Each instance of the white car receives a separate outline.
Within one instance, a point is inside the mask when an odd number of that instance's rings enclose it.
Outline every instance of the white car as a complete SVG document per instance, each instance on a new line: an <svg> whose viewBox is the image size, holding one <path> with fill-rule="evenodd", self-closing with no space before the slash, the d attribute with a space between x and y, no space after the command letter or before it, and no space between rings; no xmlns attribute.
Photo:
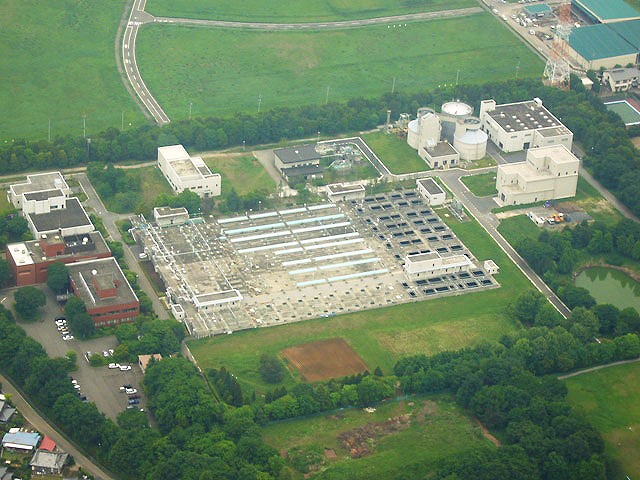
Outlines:
<svg viewBox="0 0 640 480"><path fill-rule="evenodd" d="M79 384L74 384L73 387L78 390L80 390L80 388L81 388Z"/></svg>
<svg viewBox="0 0 640 480"><path fill-rule="evenodd" d="M108 368L111 369L119 369L120 367L121 366L117 363L109 363Z"/></svg>
<svg viewBox="0 0 640 480"><path fill-rule="evenodd" d="M57 325L57 330L60 331L61 331L68 328L67 327L66 325L59 325L58 327Z"/></svg>
<svg viewBox="0 0 640 480"><path fill-rule="evenodd" d="M114 350L113 349L109 349L108 352L111 357L114 353Z"/></svg>
<svg viewBox="0 0 640 480"><path fill-rule="evenodd" d="M137 393L137 389L133 388L127 388L126 387L125 392L128 395L132 395Z"/></svg>
<svg viewBox="0 0 640 480"><path fill-rule="evenodd" d="M59 320L55 321L55 323L57 326L63 326L67 324L68 323L64 320Z"/></svg>
<svg viewBox="0 0 640 480"><path fill-rule="evenodd" d="M109 352L108 351L104 351L102 352L103 356L103 357L107 357L109 356Z"/></svg>
<svg viewBox="0 0 640 480"><path fill-rule="evenodd" d="M65 335L61 338L66 341L73 340L74 338L74 336L72 335Z"/></svg>
<svg viewBox="0 0 640 480"><path fill-rule="evenodd" d="M121 371L128 371L132 370L132 367L129 365L119 365L120 372Z"/></svg>

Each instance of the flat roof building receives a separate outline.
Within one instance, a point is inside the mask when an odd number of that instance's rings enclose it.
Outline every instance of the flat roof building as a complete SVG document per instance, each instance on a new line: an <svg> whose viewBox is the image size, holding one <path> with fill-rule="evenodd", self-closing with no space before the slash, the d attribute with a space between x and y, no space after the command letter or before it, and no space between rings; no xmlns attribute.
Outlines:
<svg viewBox="0 0 640 480"><path fill-rule="evenodd" d="M189 218L189 214L185 207L174 208L168 207L155 207L153 211L154 220L158 226L179 225L184 224Z"/></svg>
<svg viewBox="0 0 640 480"><path fill-rule="evenodd" d="M416 181L417 188L420 194L428 201L429 205L436 206L444 204L446 200L446 194L442 188L431 178L423 178Z"/></svg>
<svg viewBox="0 0 640 480"><path fill-rule="evenodd" d="M579 159L561 144L549 147L533 148L527 152L526 162L499 165L496 178L496 186L500 203L507 205L525 204L554 199L566 198L575 196L577 187L579 164Z"/></svg>
<svg viewBox="0 0 640 480"><path fill-rule="evenodd" d="M201 157L191 157L187 152L182 145L158 147L158 166L173 190L177 193L187 190L193 191L203 198L214 196L219 196L221 193L221 178L220 174L213 174Z"/></svg>
<svg viewBox="0 0 640 480"><path fill-rule="evenodd" d="M17 286L23 286L46 282L48 274L48 266L55 262L60 262L68 264L91 259L110 257L111 253L101 233L96 231L87 234L66 236L53 234L41 236L38 240L9 244L6 248L6 257L12 276L15 280Z"/></svg>
<svg viewBox="0 0 640 480"><path fill-rule="evenodd" d="M71 284L74 294L84 302L87 312L92 318L96 327L112 325L133 321L140 314L139 300L114 257L71 263L68 267Z"/></svg>
<svg viewBox="0 0 640 480"><path fill-rule="evenodd" d="M480 116L482 130L486 132L489 138L504 152L511 152L524 150L534 147L540 147L554 145L564 145L567 149L571 149L573 137L572 132L565 126L550 112L544 106L539 97L532 100L514 103L497 105L494 99L481 101Z"/></svg>
<svg viewBox="0 0 640 480"><path fill-rule="evenodd" d="M435 275L467 271L475 265L465 254L443 256L437 252L433 251L432 252L412 254L406 255L405 260L404 269L407 274L412 277L431 276Z"/></svg>
<svg viewBox="0 0 640 480"><path fill-rule="evenodd" d="M553 11L551 7L545 3L540 3L542 4L527 5L524 10L526 14L532 17L547 17L552 15Z"/></svg>
<svg viewBox="0 0 640 480"><path fill-rule="evenodd" d="M94 231L95 229L84 208L77 198L65 198L63 207L50 210L45 213L29 213L25 215L30 230L35 238L39 238L44 234L56 234L64 236L85 234Z"/></svg>
<svg viewBox="0 0 640 480"><path fill-rule="evenodd" d="M441 141L434 144L425 146L418 151L420 157L428 164L430 168L437 169L446 169L459 164L460 155L456 149L447 141Z"/></svg>
<svg viewBox="0 0 640 480"><path fill-rule="evenodd" d="M8 199L16 209L22 210L23 195L33 193L51 191L61 191L64 196L70 195L71 190L60 172L47 172L35 174L27 175L26 182L10 185L8 192Z"/></svg>
<svg viewBox="0 0 640 480"><path fill-rule="evenodd" d="M626 2L622 0L572 0L572 5L594 22L603 23L612 23L635 19L640 19L640 13Z"/></svg>
<svg viewBox="0 0 640 480"><path fill-rule="evenodd" d="M288 147L274 150L274 163L279 172L287 179L292 179L296 177L304 178L322 175L323 168L320 165L321 156L316 150L316 144L309 144L300 146Z"/></svg>
<svg viewBox="0 0 640 480"><path fill-rule="evenodd" d="M365 188L361 183L348 185L340 184L331 184L326 186L327 198L334 203L339 201L360 200L365 198Z"/></svg>

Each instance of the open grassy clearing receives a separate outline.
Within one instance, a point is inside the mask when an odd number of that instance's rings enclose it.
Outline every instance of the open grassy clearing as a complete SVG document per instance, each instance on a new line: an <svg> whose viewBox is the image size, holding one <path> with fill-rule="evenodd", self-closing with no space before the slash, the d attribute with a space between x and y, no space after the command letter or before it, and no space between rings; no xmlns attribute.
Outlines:
<svg viewBox="0 0 640 480"><path fill-rule="evenodd" d="M253 192L262 192L268 194L274 191L276 186L273 180L255 157L248 153L244 154L230 154L221 154L201 155L204 161L214 173L220 173L222 177L222 191L223 195L228 194L232 187L239 195L243 195Z"/></svg>
<svg viewBox="0 0 640 480"><path fill-rule="evenodd" d="M587 181L583 178L579 176L576 196L572 199L567 200L572 201L585 210L594 220L603 222L608 225L613 225L619 222L623 217L617 209L611 204Z"/></svg>
<svg viewBox="0 0 640 480"><path fill-rule="evenodd" d="M499 225L498 230L509 243L513 246L526 239L537 239L542 229L534 224L526 215L522 214L501 220Z"/></svg>
<svg viewBox="0 0 640 480"><path fill-rule="evenodd" d="M0 91L0 102L3 114L0 118L0 141L22 138L47 139L48 121L51 120L51 138L64 134L83 135L83 115L86 115L87 136L110 127L120 128L123 112L125 124L140 124L144 117L126 91L116 68L114 49L114 42L117 28L126 1L85 0L81 2L66 0L47 2L32 0L6 0L2 2L0 21L0 68L3 87Z"/></svg>
<svg viewBox="0 0 640 480"><path fill-rule="evenodd" d="M262 0L248 0L241 2L229 0L213 2L209 0L192 0L188 2L177 2L170 0L148 0L146 10L157 16L243 21L257 21L275 23L333 21L379 17L411 13L443 10L478 6L473 0L432 0L421 2L402 0L283 0L276 2L266 2Z"/></svg>
<svg viewBox="0 0 640 480"><path fill-rule="evenodd" d="M632 478L640 477L640 404L637 400L640 393L640 363L635 363L607 368L570 378L565 381L569 390L568 401L581 410L604 437L607 451L619 462L621 469L617 478L624 478L624 474Z"/></svg>
<svg viewBox="0 0 640 480"><path fill-rule="evenodd" d="M339 337L344 338L347 342L372 370L378 365L388 374L399 357L416 353L434 354L444 350L457 349L485 341L497 341L503 334L515 331L517 324L504 316L504 308L516 296L531 285L528 281L476 221L462 223L441 213L442 217L479 260L491 258L502 268L497 278L501 288L455 296L306 321L280 326L237 332L232 335L192 341L188 344L203 369L224 366L237 376L245 390L261 393L272 388L263 382L257 372L259 358L262 353L278 354L284 348L308 342ZM289 375L283 384L291 387L296 381Z"/></svg>
<svg viewBox="0 0 640 480"><path fill-rule="evenodd" d="M373 133L362 135L363 139L392 173L399 174L418 172L431 170L427 164L419 157L416 151L407 144L406 140L400 138L395 135L382 132Z"/></svg>
<svg viewBox="0 0 640 480"><path fill-rule="evenodd" d="M479 197L488 196L497 194L496 185L496 172L489 172L487 173L461 177L461 180L473 194Z"/></svg>
<svg viewBox="0 0 640 480"><path fill-rule="evenodd" d="M140 168L126 169L127 175L139 179L140 185L140 190L136 192L136 201L133 211L136 213L142 213L146 216L150 215L156 200L160 194L166 194L173 195L174 193L166 180L160 171L156 166L149 166ZM120 213L129 213L120 211L122 209L116 206L115 197L103 198L105 205L108 210Z"/></svg>
<svg viewBox="0 0 640 480"><path fill-rule="evenodd" d="M300 104L320 104L325 102L329 87L329 101L341 101L353 98L377 96L390 90L394 77L397 91L422 91L455 81L456 73L460 69L460 82L468 83L504 80L515 75L514 65L520 63L519 76L540 77L543 67L542 62L508 30L487 12L466 17L410 23L400 29L377 26L323 32L261 32L225 29L192 28L163 25L144 25L138 36L137 59L145 82L170 117L176 119L188 117L189 103L193 101L193 115L224 115L239 112L257 112L259 96L262 109Z"/></svg>
<svg viewBox="0 0 640 480"><path fill-rule="evenodd" d="M375 413L368 413L358 409L349 409L327 415L269 424L262 431L266 443L280 449L300 448L304 450L323 452L325 448L333 450L337 457L333 459L324 459L323 471L313 478L332 479L350 479L393 478L400 471L416 475L412 478L422 478L435 463L444 458L471 450L480 445L488 445L479 431L451 400L443 397L425 397L404 401L387 403L378 407ZM372 440L373 450L371 455L357 459L349 459L349 453L338 439L340 435L371 423L384 423L390 418L396 418L408 414L409 426L403 430L378 437ZM303 478L300 473L294 478Z"/></svg>

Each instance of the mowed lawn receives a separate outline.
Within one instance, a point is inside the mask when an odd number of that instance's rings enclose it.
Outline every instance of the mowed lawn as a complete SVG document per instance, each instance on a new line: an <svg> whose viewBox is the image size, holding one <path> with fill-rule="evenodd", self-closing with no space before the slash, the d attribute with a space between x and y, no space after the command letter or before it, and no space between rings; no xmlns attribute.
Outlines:
<svg viewBox="0 0 640 480"><path fill-rule="evenodd" d="M249 154L238 154L230 153L228 154L202 155L203 159L210 168L212 172L221 174L222 178L222 189L223 195L227 193L233 188L240 196L252 192L263 192L267 194L271 193L276 189L276 184L256 158Z"/></svg>
<svg viewBox="0 0 640 480"><path fill-rule="evenodd" d="M362 135L363 139L391 172L395 174L400 174L418 172L431 170L427 164L419 157L416 151L407 144L406 139L402 139L393 134L388 134L381 132L376 132L370 134Z"/></svg>
<svg viewBox="0 0 640 480"><path fill-rule="evenodd" d="M257 21L273 23L280 23L346 20L388 16L394 15L471 7L478 6L473 0L431 0L424 2L414 2L402 0L282 0L275 2L267 2L263 0L247 0L240 2L232 0L225 0L213 2L209 0L192 0L188 2L177 2L173 0L148 0L145 10L157 16L243 21Z"/></svg>
<svg viewBox="0 0 640 480"><path fill-rule="evenodd" d="M484 341L497 341L501 336L518 328L515 322L504 316L504 307L526 288L532 288L528 281L481 227L474 221L462 223L447 217L443 218L480 261L491 258L501 267L501 273L495 277L502 287L495 289L424 301L299 322L281 326L250 330L189 342L191 350L202 368L207 368L224 366L237 376L246 391L263 392L271 388L262 381L257 372L259 358L262 353L278 354L284 348L298 344L337 337L344 338L372 371L379 365L385 373L392 373L393 366L400 357L416 353L433 354L446 350L455 350ZM284 384L291 386L295 380L289 375Z"/></svg>
<svg viewBox="0 0 640 480"><path fill-rule="evenodd" d="M632 478L638 478L640 474L640 401L640 362L607 368L584 374L564 380L569 390L568 401L581 410L604 437L607 451L620 463L621 471L614 478L625 478L625 474Z"/></svg>
<svg viewBox="0 0 640 480"><path fill-rule="evenodd" d="M477 196L480 197L488 196L497 194L496 185L496 172L489 172L487 173L461 177L461 180L472 193Z"/></svg>
<svg viewBox="0 0 640 480"><path fill-rule="evenodd" d="M543 67L542 62L500 22L485 12L466 17L409 23L404 27L375 26L319 32L260 32L239 30L178 27L166 24L144 25L138 35L137 59L142 75L148 87L172 119L187 118L190 102L194 116L226 115L242 112L256 113L260 97L262 111L275 107L326 103L327 94L329 101L342 101L353 98L378 96L391 90L394 77L396 92L424 91L445 84L454 84L458 69L460 83L480 83L507 79L515 76L515 65L520 64L519 75L523 77L540 77Z"/></svg>
<svg viewBox="0 0 640 480"><path fill-rule="evenodd" d="M45 1L29 0L3 0L0 9L0 70L2 74L0 130L0 142L18 138L47 139L49 119L52 137L69 134L78 136L83 134L83 116L86 115L87 137L112 126L120 129L123 112L125 124L139 124L145 119L126 91L116 68L114 44L117 27L125 5L125 0L86 0L79 2L60 0Z"/></svg>
<svg viewBox="0 0 640 480"><path fill-rule="evenodd" d="M454 455L462 455L482 445L491 445L482 435L480 431L459 409L450 399L438 397L419 398L409 401L391 402L378 406L376 412L368 413L360 409L351 409L320 416L268 424L262 430L265 442L280 450L288 450L294 447L307 451L323 452L325 448L333 450L338 458L324 460L323 471L312 478L340 480L383 478L394 478L398 471L404 471L406 478L423 478L428 471L433 469L438 461ZM372 454L358 459L349 459L349 453L341 444L338 438L340 434L348 432L371 423L382 424L391 418L397 418L406 414L409 421L409 428L396 432L390 432L372 439Z"/></svg>

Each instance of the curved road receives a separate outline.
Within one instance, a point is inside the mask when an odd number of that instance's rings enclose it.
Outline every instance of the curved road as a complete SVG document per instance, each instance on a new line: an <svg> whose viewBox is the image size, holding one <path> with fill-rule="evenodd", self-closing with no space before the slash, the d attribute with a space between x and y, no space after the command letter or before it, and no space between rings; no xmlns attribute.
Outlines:
<svg viewBox="0 0 640 480"><path fill-rule="evenodd" d="M248 29L267 31L293 31L350 28L372 25L389 24L396 22L401 22L440 18L464 16L482 12L480 7L419 13L348 21L280 24L255 22L240 22L178 18L156 17L144 11L146 0L133 0L132 6L124 32L122 40L121 61L125 74L122 78L129 84L144 107L158 125L169 124L170 119L148 89L141 76L137 63L135 48L138 30L141 25L148 23Z"/></svg>
<svg viewBox="0 0 640 480"><path fill-rule="evenodd" d="M10 383L6 377L0 375L0 380L4 392L12 395L12 402L28 422L37 430L41 433L50 437L66 452L72 455L77 463L86 471L95 477L96 480L114 480L114 477L110 476L76 448L74 444L69 441L52 425L36 411L32 407L17 389Z"/></svg>

